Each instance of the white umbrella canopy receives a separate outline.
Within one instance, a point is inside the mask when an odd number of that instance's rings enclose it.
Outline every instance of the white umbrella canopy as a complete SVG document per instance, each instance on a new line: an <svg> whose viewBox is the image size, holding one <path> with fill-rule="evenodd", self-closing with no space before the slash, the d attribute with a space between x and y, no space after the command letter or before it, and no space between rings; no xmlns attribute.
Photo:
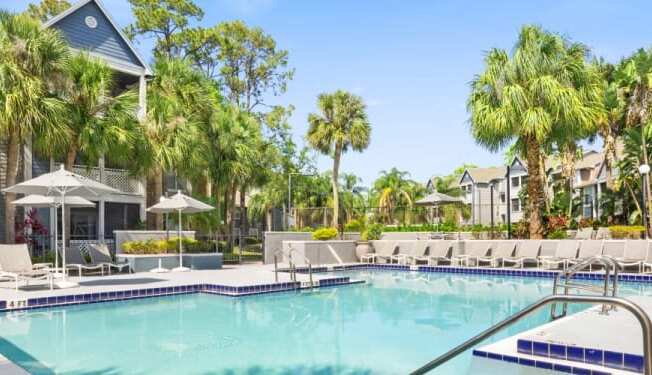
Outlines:
<svg viewBox="0 0 652 375"><path fill-rule="evenodd" d="M148 208L147 211L155 213L164 213L177 212L179 221L178 229L179 253L179 266L172 271L188 271L188 267L183 267L182 260L182 256L183 250L181 234L182 220L181 213L197 213L209 211L215 208L198 200L183 194L180 191L171 197L159 200L160 202Z"/></svg>
<svg viewBox="0 0 652 375"><path fill-rule="evenodd" d="M66 206L73 207L94 207L96 204L84 198L76 196L67 196L63 199L59 196L46 196L34 194L31 194L10 203L20 206L43 208L56 208L62 205L62 199ZM55 269L58 270L58 249L57 220L55 214L55 221L54 226L55 230L54 237Z"/></svg>
<svg viewBox="0 0 652 375"><path fill-rule="evenodd" d="M29 194L38 194L48 196L61 196L62 218L62 246L63 280L57 283L57 287L62 288L67 288L79 285L66 280L66 263L65 214L66 196L97 197L108 194L120 192L118 190L78 174L65 170L62 164L60 169L17 184L1 190L6 193Z"/></svg>
<svg viewBox="0 0 652 375"><path fill-rule="evenodd" d="M167 213L180 211L183 213L197 213L209 211L215 208L198 200L183 194L181 192L177 192L174 196L163 199L158 203L148 208L147 211L154 213Z"/></svg>
<svg viewBox="0 0 652 375"><path fill-rule="evenodd" d="M10 203L20 206L44 208L57 207L61 205L63 199L59 196L46 196L35 194L31 194ZM66 196L63 200L66 206L83 207L94 207L96 204L82 197L76 196Z"/></svg>
<svg viewBox="0 0 652 375"><path fill-rule="evenodd" d="M90 198L113 193L119 193L119 190L113 188L106 185L70 171L65 170L62 164L60 169L54 172L41 175L37 177L17 184L2 190L4 192L23 194L35 194L48 196L55 195L67 195L80 196Z"/></svg>

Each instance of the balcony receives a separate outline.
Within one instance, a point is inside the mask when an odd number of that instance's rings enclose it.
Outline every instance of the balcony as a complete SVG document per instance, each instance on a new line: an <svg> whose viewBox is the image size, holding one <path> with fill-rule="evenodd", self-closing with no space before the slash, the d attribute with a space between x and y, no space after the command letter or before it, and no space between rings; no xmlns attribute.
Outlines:
<svg viewBox="0 0 652 375"><path fill-rule="evenodd" d="M124 193L135 194L140 195L144 194L144 189L143 185L140 181L129 175L128 171L121 169L94 167L90 167L82 165L75 165L73 168L73 172L81 175L93 180L103 183Z"/></svg>

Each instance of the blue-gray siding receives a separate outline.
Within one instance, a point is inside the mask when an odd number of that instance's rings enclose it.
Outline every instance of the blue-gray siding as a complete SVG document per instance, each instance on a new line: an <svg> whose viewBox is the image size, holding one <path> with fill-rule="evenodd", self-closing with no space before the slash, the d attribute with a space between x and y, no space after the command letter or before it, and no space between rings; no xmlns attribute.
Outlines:
<svg viewBox="0 0 652 375"><path fill-rule="evenodd" d="M142 65L132 51L99 8L94 2L90 2L57 22L52 26L60 31L69 43L71 47L83 50L88 50L101 55L133 64L142 67ZM88 27L85 22L86 16L92 16L96 18L97 22L97 27L93 29Z"/></svg>

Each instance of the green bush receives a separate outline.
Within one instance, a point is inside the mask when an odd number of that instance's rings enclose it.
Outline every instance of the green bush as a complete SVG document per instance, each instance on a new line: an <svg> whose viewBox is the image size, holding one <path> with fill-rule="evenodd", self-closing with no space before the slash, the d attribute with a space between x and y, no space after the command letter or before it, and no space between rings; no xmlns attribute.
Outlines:
<svg viewBox="0 0 652 375"><path fill-rule="evenodd" d="M325 241L333 239L337 237L338 233L337 229L335 228L330 227L328 228L322 228L318 229L312 233L312 238L315 240Z"/></svg>
<svg viewBox="0 0 652 375"><path fill-rule="evenodd" d="M345 232L359 232L363 230L363 224L358 220L354 219L345 224L344 229Z"/></svg>
<svg viewBox="0 0 652 375"><path fill-rule="evenodd" d="M383 227L381 224L375 223L367 226L367 228L361 235L361 239L364 241L379 240L381 236L383 231Z"/></svg>
<svg viewBox="0 0 652 375"><path fill-rule="evenodd" d="M568 237L566 230L562 229L558 229L548 233L547 238L550 239L567 239Z"/></svg>
<svg viewBox="0 0 652 375"><path fill-rule="evenodd" d="M631 239L639 239L643 237L644 230L643 226L630 226L620 225L618 226L609 226L609 228L612 238L617 239L622 239L626 238Z"/></svg>
<svg viewBox="0 0 652 375"><path fill-rule="evenodd" d="M140 255L153 254L178 253L178 237L173 237L166 240L162 239L158 240L151 239L142 241L127 241L122 244L122 251L126 254L136 254ZM194 239L188 238L184 238L182 239L184 251L189 252L206 252L210 251L210 247Z"/></svg>

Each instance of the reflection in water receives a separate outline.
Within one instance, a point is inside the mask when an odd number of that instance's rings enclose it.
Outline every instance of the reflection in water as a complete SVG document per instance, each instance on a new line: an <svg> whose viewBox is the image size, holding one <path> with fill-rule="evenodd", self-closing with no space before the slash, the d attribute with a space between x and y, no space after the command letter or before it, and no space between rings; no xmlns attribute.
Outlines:
<svg viewBox="0 0 652 375"><path fill-rule="evenodd" d="M367 280L366 284L320 289L313 292L295 292L237 298L198 294L109 303L0 315L0 332L5 341L0 343L0 352L36 374L66 373L128 374L171 373L207 374L403 374L551 292L552 281L543 279L378 271L344 272L352 278ZM438 372L444 374L463 374L469 371L469 357L467 353ZM512 327L502 337L547 321L547 310ZM621 284L622 294L648 294L650 288L634 284Z"/></svg>

